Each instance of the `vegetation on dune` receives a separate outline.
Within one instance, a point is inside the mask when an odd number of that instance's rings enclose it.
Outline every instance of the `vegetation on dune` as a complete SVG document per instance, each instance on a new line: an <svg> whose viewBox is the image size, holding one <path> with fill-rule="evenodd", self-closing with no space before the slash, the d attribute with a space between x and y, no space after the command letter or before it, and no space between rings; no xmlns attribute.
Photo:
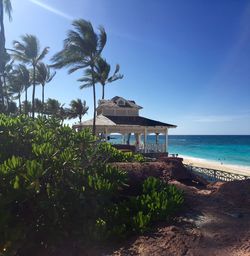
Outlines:
<svg viewBox="0 0 250 256"><path fill-rule="evenodd" d="M143 157L124 154L113 148L108 144L98 142L88 130L77 132L66 126L62 126L58 120L53 118L40 117L34 120L24 116L13 118L1 115L0 120L0 247L2 255L27 255L41 249L49 251L54 247L66 240L75 241L103 241L112 238L121 238L131 233L145 232L153 222L160 220L168 220L180 206L183 200L181 192L174 187L168 185L154 178L148 178L141 189L142 193L135 196L124 196L123 190L128 186L128 177L126 173L108 164L113 161L141 161Z"/></svg>

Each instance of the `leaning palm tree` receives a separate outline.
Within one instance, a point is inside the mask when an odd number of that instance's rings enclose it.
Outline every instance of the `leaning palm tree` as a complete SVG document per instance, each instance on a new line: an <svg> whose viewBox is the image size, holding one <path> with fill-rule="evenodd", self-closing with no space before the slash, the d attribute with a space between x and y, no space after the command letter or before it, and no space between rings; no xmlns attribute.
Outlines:
<svg viewBox="0 0 250 256"><path fill-rule="evenodd" d="M116 66L116 68L112 76L110 76L110 68L111 70L110 64L106 63L108 62L100 56L97 60L95 68L96 70L96 76L99 83L101 84L102 88L102 99L104 99L105 93L105 85L109 83L111 83L119 79L122 79L124 75L120 74L119 73L120 67L118 63Z"/></svg>
<svg viewBox="0 0 250 256"><path fill-rule="evenodd" d="M86 101L83 101L82 103L81 99L76 99L78 100L72 100L70 104L69 117L71 119L76 118L78 117L81 124L82 116L86 114L89 108L86 105Z"/></svg>
<svg viewBox="0 0 250 256"><path fill-rule="evenodd" d="M44 90L45 84L49 83L54 77L56 73L56 72L51 73L50 67L49 66L44 64L45 63L40 62L37 66L37 83L41 84L42 86L42 100L43 110L44 108Z"/></svg>
<svg viewBox="0 0 250 256"><path fill-rule="evenodd" d="M3 83L2 84L1 76L3 75L5 66L6 60L8 57L6 52L5 43L6 42L5 37L4 18L4 9L10 21L12 18L11 14L12 12L12 8L11 1L9 0L0 0L0 98L1 104L0 102L0 107L2 106L3 108L4 104Z"/></svg>
<svg viewBox="0 0 250 256"><path fill-rule="evenodd" d="M27 63L31 65L32 67L32 83L33 87L32 98L32 117L34 120L35 110L35 103L34 105L35 97L36 76L36 68L39 62L45 57L49 50L49 47L45 47L40 53L40 50L39 41L36 36L27 34L23 36L21 36L22 42L16 41L13 42L14 48L12 55L16 59L23 62L23 63Z"/></svg>
<svg viewBox="0 0 250 256"><path fill-rule="evenodd" d="M52 59L54 63L53 67L59 68L66 67L70 67L69 73L72 73L80 69L90 68L92 74L91 79L91 85L93 88L94 113L93 114L93 134L95 134L96 126L95 128L96 118L96 93L95 84L96 84L94 72L96 61L100 55L106 43L106 33L103 27L99 27L99 34L96 34L91 23L82 19L73 21L73 25L74 29L67 32L67 37L64 41L64 45L63 50L57 53Z"/></svg>

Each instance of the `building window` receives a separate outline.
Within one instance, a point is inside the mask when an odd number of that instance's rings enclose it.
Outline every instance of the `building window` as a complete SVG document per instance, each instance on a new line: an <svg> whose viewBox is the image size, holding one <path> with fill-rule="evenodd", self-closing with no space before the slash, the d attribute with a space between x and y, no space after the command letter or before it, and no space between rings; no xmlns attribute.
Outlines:
<svg viewBox="0 0 250 256"><path fill-rule="evenodd" d="M121 99L118 101L118 106L125 106L125 101Z"/></svg>

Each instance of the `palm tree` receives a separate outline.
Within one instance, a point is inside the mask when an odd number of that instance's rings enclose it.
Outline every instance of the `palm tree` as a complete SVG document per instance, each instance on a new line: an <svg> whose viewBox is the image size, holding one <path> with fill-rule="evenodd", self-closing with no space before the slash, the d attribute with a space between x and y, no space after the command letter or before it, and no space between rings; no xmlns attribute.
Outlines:
<svg viewBox="0 0 250 256"><path fill-rule="evenodd" d="M17 70L19 74L18 79L19 77L19 81L24 87L25 93L25 97L24 112L27 116L28 113L28 109L27 102L28 102L27 95L27 91L31 84L30 72L25 65L21 64L19 64L17 68Z"/></svg>
<svg viewBox="0 0 250 256"><path fill-rule="evenodd" d="M104 99L105 87L106 84L111 83L119 79L123 79L123 75L119 74L120 67L118 63L116 66L116 68L113 75L111 76L109 76L110 70L111 68L107 61L101 57L100 56L97 60L95 68L96 68L96 76L99 83L101 84L102 88L102 99Z"/></svg>
<svg viewBox="0 0 250 256"><path fill-rule="evenodd" d="M14 115L18 112L18 108L17 107L16 102L10 101L8 106L7 111L9 114L14 114Z"/></svg>
<svg viewBox="0 0 250 256"><path fill-rule="evenodd" d="M32 106L31 102L27 100L28 101L23 101L22 103L22 107L24 113L25 111L26 115L30 116L32 110Z"/></svg>
<svg viewBox="0 0 250 256"><path fill-rule="evenodd" d="M61 105L59 101L55 99L48 98L46 102L46 111L45 109L46 114L56 116L60 109Z"/></svg>
<svg viewBox="0 0 250 256"><path fill-rule="evenodd" d="M45 57L49 50L49 47L45 47L40 53L40 50L39 41L36 36L27 34L23 36L21 36L22 42L16 41L13 42L14 48L12 55L16 59L23 62L23 63L27 63L31 65L33 70L32 71L32 83L33 87L32 98L32 117L34 120L35 108L35 103L34 105L35 97L36 76L36 68L39 62Z"/></svg>
<svg viewBox="0 0 250 256"><path fill-rule="evenodd" d="M1 78L1 76L3 76L7 56L5 45L5 37L4 18L4 9L10 21L12 18L11 14L12 12L12 8L11 1L9 0L0 0L0 98L1 104L0 102L0 107L2 106L3 108L4 104L3 85Z"/></svg>
<svg viewBox="0 0 250 256"><path fill-rule="evenodd" d="M9 78L9 84L8 89L10 94L11 93L12 95L16 94L17 95L12 98L17 99L18 99L19 105L19 112L21 115L21 93L23 92L24 88L24 86L20 81L19 77L20 73L16 70L14 70L12 74Z"/></svg>
<svg viewBox="0 0 250 256"><path fill-rule="evenodd" d="M69 119L78 117L81 124L82 116L86 114L89 108L86 105L86 101L83 101L82 103L81 99L76 99L78 100L72 100L70 104L70 108L71 106L69 113Z"/></svg>
<svg viewBox="0 0 250 256"><path fill-rule="evenodd" d="M49 66L44 64L45 63L40 62L37 66L37 79L36 79L38 83L42 85L42 100L43 110L44 108L44 90L45 84L50 82L54 77L56 73L57 72L53 72L51 75L50 67Z"/></svg>
<svg viewBox="0 0 250 256"><path fill-rule="evenodd" d="M3 71L2 76L2 84L3 104L4 107L5 103L5 99L6 101L6 109L8 109L9 100L8 87L8 81L12 74L14 65L13 66L14 61L10 59L10 55L7 54L8 58L6 58L6 62L5 62Z"/></svg>
<svg viewBox="0 0 250 256"><path fill-rule="evenodd" d="M73 25L74 29L67 32L67 37L64 41L64 45L63 49L55 55L52 59L54 63L53 67L59 68L66 67L70 67L69 73L73 73L77 70L82 69L89 67L92 75L91 85L93 88L93 99L94 103L93 124L93 134L95 134L96 126L95 128L96 118L96 95L95 84L96 84L94 72L96 61L100 55L106 43L107 38L106 33L103 27L99 27L99 34L96 34L91 23L82 19L73 21Z"/></svg>
<svg viewBox="0 0 250 256"><path fill-rule="evenodd" d="M43 104L41 100L37 98L35 98L35 112L39 114L43 112Z"/></svg>

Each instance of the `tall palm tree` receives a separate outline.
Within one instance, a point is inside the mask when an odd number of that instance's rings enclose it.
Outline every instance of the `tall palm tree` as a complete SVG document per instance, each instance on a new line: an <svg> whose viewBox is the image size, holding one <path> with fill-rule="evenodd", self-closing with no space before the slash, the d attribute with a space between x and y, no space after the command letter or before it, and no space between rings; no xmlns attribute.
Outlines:
<svg viewBox="0 0 250 256"><path fill-rule="evenodd" d="M69 73L72 73L80 69L84 69L89 67L92 74L91 79L92 77L91 85L93 88L94 113L93 114L93 134L95 134L96 126L96 93L95 84L96 84L94 72L96 61L100 55L106 43L107 38L106 33L103 27L99 27L99 32L100 33L96 34L91 23L82 19L76 20L72 23L74 30L68 30L67 37L64 41L64 45L63 49L55 55L52 59L54 63L53 67L59 68L66 67L70 67Z"/></svg>
<svg viewBox="0 0 250 256"><path fill-rule="evenodd" d="M40 53L40 48L39 41L36 36L27 34L22 36L21 35L22 42L16 41L13 42L14 48L12 55L16 59L23 62L23 63L27 63L31 65L32 67L32 83L33 87L32 98L32 117L34 120L35 110L35 103L34 105L35 97L36 76L36 68L39 62L45 57L49 50L49 47L45 47Z"/></svg>
<svg viewBox="0 0 250 256"><path fill-rule="evenodd" d="M81 124L82 116L86 114L89 108L86 105L86 101L83 101L82 103L81 99L76 99L78 100L72 100L70 104L70 108L71 106L69 113L69 119L78 117Z"/></svg>
<svg viewBox="0 0 250 256"><path fill-rule="evenodd" d="M56 72L51 73L50 67L49 66L44 64L45 63L39 62L37 66L37 82L42 85L42 100L43 110L44 108L44 89L45 85L51 81L54 77L56 73Z"/></svg>
<svg viewBox="0 0 250 256"><path fill-rule="evenodd" d="M110 68L111 70L110 64L108 64L106 60L101 57L100 56L97 60L95 68L96 70L96 76L99 83L101 84L102 88L102 99L104 99L105 91L105 85L109 83L111 83L119 79L122 79L124 75L120 74L119 73L120 67L118 63L116 66L116 68L112 76L110 76Z"/></svg>
<svg viewBox="0 0 250 256"><path fill-rule="evenodd" d="M1 100L0 106L1 108L1 104L3 108L4 104L3 85L1 78L4 72L5 62L6 64L7 55L5 45L5 37L4 18L4 9L10 21L12 18L11 14L12 12L12 8L11 1L9 0L0 0L0 102Z"/></svg>

